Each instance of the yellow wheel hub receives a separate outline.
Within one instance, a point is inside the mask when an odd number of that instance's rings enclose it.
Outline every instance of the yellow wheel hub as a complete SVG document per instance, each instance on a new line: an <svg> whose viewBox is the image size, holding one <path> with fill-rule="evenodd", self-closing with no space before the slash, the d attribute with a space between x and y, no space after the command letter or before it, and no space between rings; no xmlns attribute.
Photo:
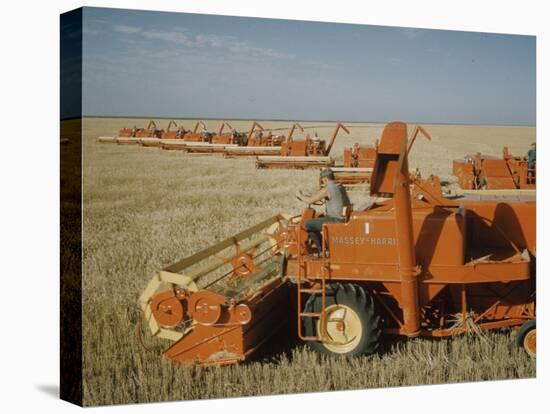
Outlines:
<svg viewBox="0 0 550 414"><path fill-rule="evenodd" d="M535 357L536 355L536 329L531 329L525 336L523 340L523 344L526 351L531 357Z"/></svg>
<svg viewBox="0 0 550 414"><path fill-rule="evenodd" d="M360 341L362 336L362 328L361 321L357 313L351 308L345 305L331 305L326 308L324 322L324 330L321 324L323 322L321 317L317 324L317 333L322 340L322 344L330 351L334 353L344 354L352 351L356 348Z"/></svg>

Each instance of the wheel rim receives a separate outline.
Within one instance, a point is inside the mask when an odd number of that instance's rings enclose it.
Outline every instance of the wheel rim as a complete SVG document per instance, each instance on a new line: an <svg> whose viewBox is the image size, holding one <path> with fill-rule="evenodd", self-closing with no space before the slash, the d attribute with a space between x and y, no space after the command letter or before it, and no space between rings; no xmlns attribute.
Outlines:
<svg viewBox="0 0 550 414"><path fill-rule="evenodd" d="M329 351L340 354L351 352L356 348L360 341L362 336L362 326L360 318L356 312L351 308L345 305L331 305L326 308L325 329L324 336L321 327L321 319L317 323L317 331L319 336L323 338L322 343Z"/></svg>
<svg viewBox="0 0 550 414"><path fill-rule="evenodd" d="M536 329L532 329L532 330L528 332L525 336L523 341L523 345L527 353L532 357L536 356Z"/></svg>

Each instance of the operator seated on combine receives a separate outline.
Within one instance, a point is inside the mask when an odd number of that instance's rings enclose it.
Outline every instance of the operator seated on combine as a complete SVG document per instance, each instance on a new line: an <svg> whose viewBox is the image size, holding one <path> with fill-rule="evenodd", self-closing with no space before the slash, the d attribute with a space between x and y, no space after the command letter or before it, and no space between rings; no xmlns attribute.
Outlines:
<svg viewBox="0 0 550 414"><path fill-rule="evenodd" d="M263 132L259 131L255 131L254 137L257 145L262 145L263 136Z"/></svg>
<svg viewBox="0 0 550 414"><path fill-rule="evenodd" d="M186 130L184 126L180 126L177 132L176 136L177 138L181 138L185 136L185 135L188 131Z"/></svg>
<svg viewBox="0 0 550 414"><path fill-rule="evenodd" d="M210 132L209 132L204 124L202 126L201 132L201 136L203 140L203 141L208 142L210 141L211 136Z"/></svg>
<svg viewBox="0 0 550 414"><path fill-rule="evenodd" d="M313 137L312 140L315 146L318 146L320 143L320 137L319 137L317 132L315 132Z"/></svg>
<svg viewBox="0 0 550 414"><path fill-rule="evenodd" d="M352 168L356 168L359 167L359 142L358 144L357 142L353 144L351 156L352 158L351 162L351 166Z"/></svg>
<svg viewBox="0 0 550 414"><path fill-rule="evenodd" d="M331 168L325 168L320 173L322 188L316 195L309 195L304 193L299 189L295 196L300 200L308 204L321 203L325 203L325 215L315 218L310 219L305 222L305 228L308 233L310 240L315 244L315 255L319 256L321 252L322 241L321 240L321 231L324 223L341 223L345 221L344 210L352 205L344 186L340 183L334 182L334 174Z"/></svg>
<svg viewBox="0 0 550 414"><path fill-rule="evenodd" d="M536 144L537 143L533 142L530 147L530 148L527 153L528 173L528 177L529 179L533 177L534 176L533 172L535 167L536 159Z"/></svg>
<svg viewBox="0 0 550 414"><path fill-rule="evenodd" d="M243 142L241 133L240 135L237 130L233 128L232 131L233 142L234 144L238 144L239 146L244 145Z"/></svg>

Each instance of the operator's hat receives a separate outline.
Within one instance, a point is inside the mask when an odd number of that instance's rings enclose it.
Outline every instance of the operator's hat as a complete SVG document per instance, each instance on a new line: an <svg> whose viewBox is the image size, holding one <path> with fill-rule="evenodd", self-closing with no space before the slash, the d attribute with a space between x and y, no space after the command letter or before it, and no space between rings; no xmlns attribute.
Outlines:
<svg viewBox="0 0 550 414"><path fill-rule="evenodd" d="M325 177L333 179L334 177L334 173L332 169L330 168L326 168L322 170L320 174L320 177L323 178Z"/></svg>

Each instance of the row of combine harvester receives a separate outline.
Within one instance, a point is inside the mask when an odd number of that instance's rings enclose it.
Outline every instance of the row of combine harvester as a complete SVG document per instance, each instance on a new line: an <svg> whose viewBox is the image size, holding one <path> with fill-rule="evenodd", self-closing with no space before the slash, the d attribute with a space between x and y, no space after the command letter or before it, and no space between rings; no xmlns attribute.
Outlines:
<svg viewBox="0 0 550 414"><path fill-rule="evenodd" d="M226 158L241 157L256 157L256 168L263 169L283 168L288 169L316 169L329 167L333 169L336 181L348 186L369 184L376 157L379 150L379 139L371 145L361 145L357 142L343 151L343 165L335 165L335 161L330 154L339 132L350 133L349 129L341 123L337 123L331 136L327 141L308 134L304 139L295 139L294 134L298 129L303 133L305 128L296 122L289 128L265 129L259 122L254 122L248 132L238 132L226 121L222 122L216 133L208 132L204 121L197 121L191 131L171 120L165 129L159 129L154 121L150 120L146 128L124 128L119 131L117 136L99 137L99 142L123 145L136 145L204 154L214 153L223 154ZM525 157L512 156L504 146L502 158L478 153L453 161L453 175L457 177L459 187L463 190L534 190L536 186L536 165L529 166ZM407 150L410 151L419 133L431 140L429 133L421 126L416 126L410 137ZM273 133L284 130L289 131L288 135Z"/></svg>
<svg viewBox="0 0 550 414"><path fill-rule="evenodd" d="M335 161L330 154L340 130L349 135L349 129L341 123L337 123L331 136L328 141L320 138L316 134L312 137L308 133L304 139L296 139L293 134L299 129L303 134L305 128L296 122L289 128L265 129L260 123L254 122L248 132L238 132L227 122L223 122L216 133L209 132L203 121L196 122L192 130L188 130L171 120L165 129L159 129L154 121L150 120L146 128L124 128L119 131L117 136L99 137L99 142L123 145L140 145L146 147L157 147L167 150L179 150L189 153L200 153L205 154L214 153L223 154L225 158L242 157L256 157L256 169L314 169L332 167L337 181L346 185L365 184L369 182L377 152L378 140L372 145L360 145L356 143L352 146L344 149L343 165L336 166ZM430 138L426 131L420 126L414 130L409 146L411 146L419 132ZM289 131L288 135L273 133L282 130Z"/></svg>

